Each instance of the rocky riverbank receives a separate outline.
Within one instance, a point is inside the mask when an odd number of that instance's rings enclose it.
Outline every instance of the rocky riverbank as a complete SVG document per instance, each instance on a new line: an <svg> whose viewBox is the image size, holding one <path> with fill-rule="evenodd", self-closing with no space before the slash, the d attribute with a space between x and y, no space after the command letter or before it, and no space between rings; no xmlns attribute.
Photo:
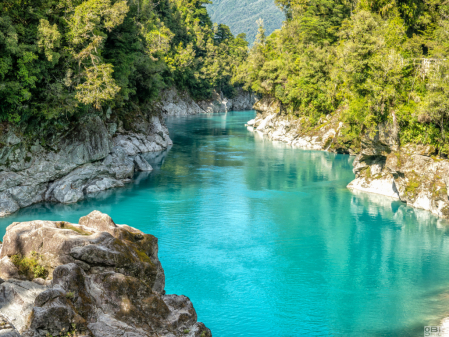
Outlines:
<svg viewBox="0 0 449 337"><path fill-rule="evenodd" d="M75 124L71 128L46 139L26 139L21 128L7 127L0 136L0 178L0 217L10 214L21 208L44 201L72 203L82 200L87 196L111 188L123 186L132 180L135 171L151 171L152 167L141 154L165 149L172 144L168 131L160 114L147 115L137 114L125 120L111 114L103 118L96 116L86 116Z"/></svg>
<svg viewBox="0 0 449 337"><path fill-rule="evenodd" d="M182 116L193 115L203 113L219 113L233 111L239 111L252 110L253 106L257 100L256 96L252 93L238 89L236 95L233 99L227 98L220 92L214 91L211 99L196 102L185 92L180 92L173 88L161 92L161 101L157 103L157 108L166 116Z"/></svg>
<svg viewBox="0 0 449 337"><path fill-rule="evenodd" d="M165 274L158 257L157 238L125 225L116 225L108 215L95 211L79 220L79 224L48 221L34 221L22 223L14 223L7 228L0 254L0 336L11 337L85 336L98 337L131 336L136 337L169 336L211 337L211 331L197 321L197 316L192 304L186 296L165 295Z"/></svg>
<svg viewBox="0 0 449 337"><path fill-rule="evenodd" d="M87 115L69 127L54 133L50 136L41 137L38 133L31 137L26 135L24 128L4 124L0 124L0 217L8 215L30 205L45 201L69 204L77 202L97 193L112 188L121 187L125 184L131 182L136 171L151 171L152 168L142 154L164 150L173 145L164 122L165 116L183 116L196 114L251 109L255 101L254 95L240 90L233 100L228 99L216 93L210 101L195 102L187 93L181 93L173 88L163 92L159 101L146 113L139 112L120 114L110 109L102 115Z"/></svg>
<svg viewBox="0 0 449 337"><path fill-rule="evenodd" d="M254 108L258 113L255 119L248 121L247 125L250 130L262 133L272 140L285 142L293 147L305 149L318 150L324 150L339 153L344 153L355 154L357 150L356 147L349 143L341 136L340 131L344 124L339 121L339 114L329 115L318 124L318 126L312 128L308 127L304 120L291 117L282 113L280 102L269 97L265 97L255 103Z"/></svg>
<svg viewBox="0 0 449 337"><path fill-rule="evenodd" d="M377 133L363 135L358 142L346 140L341 131L344 126L339 117L339 111L319 121L318 125L312 128L308 127L302 119L296 119L282 113L282 108L279 102L268 97L264 97L253 106L258 113L256 118L247 123L248 128L252 131L264 133L271 140L285 142L293 147L350 154L356 156L353 163L355 178L348 186L348 188L365 192L378 194L399 200L412 207L426 210L442 218L449 218L449 200L448 196L449 178L449 160L438 157L434 147L412 144L400 144L399 136L400 130L393 114L391 123L378 126Z"/></svg>

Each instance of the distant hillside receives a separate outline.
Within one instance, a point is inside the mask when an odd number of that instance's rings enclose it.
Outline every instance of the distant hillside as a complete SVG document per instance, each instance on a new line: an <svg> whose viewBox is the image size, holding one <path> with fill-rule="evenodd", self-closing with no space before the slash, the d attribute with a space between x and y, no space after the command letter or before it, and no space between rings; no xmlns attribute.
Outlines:
<svg viewBox="0 0 449 337"><path fill-rule="evenodd" d="M222 23L228 25L234 35L241 33L246 33L248 42L252 44L255 38L257 31L257 26L256 22L259 18L263 19L267 35L268 35L275 30L281 28L284 19L284 15L274 3L274 0L212 0L214 3L206 6L210 16L213 22Z"/></svg>

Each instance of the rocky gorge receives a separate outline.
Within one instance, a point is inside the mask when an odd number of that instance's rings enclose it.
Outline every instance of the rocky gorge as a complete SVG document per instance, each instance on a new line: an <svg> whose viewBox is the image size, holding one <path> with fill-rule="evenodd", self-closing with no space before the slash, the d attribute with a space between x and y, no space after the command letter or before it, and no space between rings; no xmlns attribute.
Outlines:
<svg viewBox="0 0 449 337"><path fill-rule="evenodd" d="M142 154L168 149L173 144L163 118L169 116L182 116L205 113L225 112L235 110L249 110L255 102L255 95L240 90L233 99L228 99L216 92L210 100L196 102L187 94L173 88L163 91L160 98L147 113L138 112L121 115L109 108L104 114L96 115L88 114L66 129L42 138L37 135L26 136L23 128L6 124L0 124L0 217L13 213L22 208L44 201L69 204L77 202L97 193L112 188L121 187L131 182L136 171L151 171L152 168Z"/></svg>
<svg viewBox="0 0 449 337"><path fill-rule="evenodd" d="M256 118L247 122L249 130L262 133L272 140L284 142L294 147L306 149L327 151L355 156L353 163L355 178L348 186L349 189L378 194L399 200L412 207L427 210L439 217L449 219L449 200L448 196L449 176L449 160L438 156L435 147L416 144L400 144L400 128L393 113L389 122L377 126L377 130L372 133L367 133L360 137L361 141L351 141L346 138L341 131L346 126L340 120L340 110L321 119L317 126L311 127L302 119L294 118L282 111L282 106L279 101L265 96L254 105L254 109L258 112Z"/></svg>
<svg viewBox="0 0 449 337"><path fill-rule="evenodd" d="M139 337L160 336L176 336L207 337L211 336L210 330L197 321L197 315L190 300L186 296L168 295L164 292L165 274L158 257L158 239L126 225L116 225L108 215L94 211L74 224L62 221L34 221L12 224L7 228L0 254L0 336L8 337L88 336L94 337L127 336Z"/></svg>

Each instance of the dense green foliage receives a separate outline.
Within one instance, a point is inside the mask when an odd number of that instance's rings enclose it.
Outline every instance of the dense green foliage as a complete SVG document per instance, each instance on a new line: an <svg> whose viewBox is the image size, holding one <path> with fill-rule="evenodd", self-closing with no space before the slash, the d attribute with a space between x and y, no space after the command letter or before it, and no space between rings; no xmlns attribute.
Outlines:
<svg viewBox="0 0 449 337"><path fill-rule="evenodd" d="M249 43L253 45L257 32L257 20L262 19L268 35L275 30L281 28L284 17L283 13L277 8L273 0L212 0L213 3L206 6L213 22L224 23L230 27L232 32L236 35L242 33L246 34Z"/></svg>
<svg viewBox="0 0 449 337"><path fill-rule="evenodd" d="M346 135L351 138L356 138L364 132L374 130L377 124L396 118L401 128L401 141L436 145L442 154L449 154L449 147L444 143L449 126L449 3L437 0L276 0L286 15L286 24L266 38L263 25L259 27L259 34L246 63L240 66L238 73L234 80L261 94L273 96L282 102L285 112L302 118L313 126L325 115L340 111L342 120L347 124Z"/></svg>
<svg viewBox="0 0 449 337"><path fill-rule="evenodd" d="M42 125L46 121L62 121L82 113L104 111L109 107L122 111L133 111L137 109L147 109L163 87L176 85L180 89L188 90L196 98L209 98L216 87L231 95L233 91L230 81L234 70L247 56L247 42L240 36L235 39L226 25L213 25L204 6L209 0L0 0L0 121L28 123L37 121Z"/></svg>

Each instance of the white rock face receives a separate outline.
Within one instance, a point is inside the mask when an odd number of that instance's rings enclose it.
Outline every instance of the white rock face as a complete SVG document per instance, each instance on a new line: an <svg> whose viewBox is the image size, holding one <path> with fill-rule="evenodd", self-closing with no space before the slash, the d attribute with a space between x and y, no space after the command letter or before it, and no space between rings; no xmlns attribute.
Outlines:
<svg viewBox="0 0 449 337"><path fill-rule="evenodd" d="M449 218L449 199L448 195L449 171L449 160L435 157L435 148L428 146L409 144L399 146L398 135L398 127L391 124L379 125L378 132L374 135L365 135L362 139L361 150L355 159L353 165L356 178L348 187L368 192L394 197L412 207L429 211L438 217Z"/></svg>
<svg viewBox="0 0 449 337"><path fill-rule="evenodd" d="M11 279L11 281L0 284L0 317L2 316L14 326L17 331L21 333L26 326L28 318L30 315L34 306L34 300L39 294L46 290L46 287L33 282ZM2 303L8 303L8 305L2 305Z"/></svg>
<svg viewBox="0 0 449 337"><path fill-rule="evenodd" d="M338 139L340 130L343 126L343 123L338 122L338 117L334 116L325 121L322 127L311 132L304 132L301 120L295 119L280 113L280 106L278 102L269 98L263 98L254 105L255 109L259 112L256 118L249 121L245 124L250 128L255 128L255 130L262 133L267 136L270 140L284 142L293 147L311 150L331 150L335 152L342 153L350 152L347 148L332 147L334 140Z"/></svg>
<svg viewBox="0 0 449 337"><path fill-rule="evenodd" d="M399 194L395 185L394 179L390 178L391 179L376 179L368 180L364 178L358 178L354 180L347 186L348 188L371 193L383 195L392 198L396 199L400 199Z"/></svg>
<svg viewBox="0 0 449 337"><path fill-rule="evenodd" d="M167 116L182 116L193 115L206 112L186 93L181 94L174 88L170 88L170 89L163 91L161 95L161 101L159 104L161 111Z"/></svg>
<svg viewBox="0 0 449 337"><path fill-rule="evenodd" d="M241 111L252 110L254 105L257 100L254 94L238 89L236 96L232 99L227 98L221 93L214 91L211 99L207 100L199 101L198 104L206 113L222 113L232 111Z"/></svg>

